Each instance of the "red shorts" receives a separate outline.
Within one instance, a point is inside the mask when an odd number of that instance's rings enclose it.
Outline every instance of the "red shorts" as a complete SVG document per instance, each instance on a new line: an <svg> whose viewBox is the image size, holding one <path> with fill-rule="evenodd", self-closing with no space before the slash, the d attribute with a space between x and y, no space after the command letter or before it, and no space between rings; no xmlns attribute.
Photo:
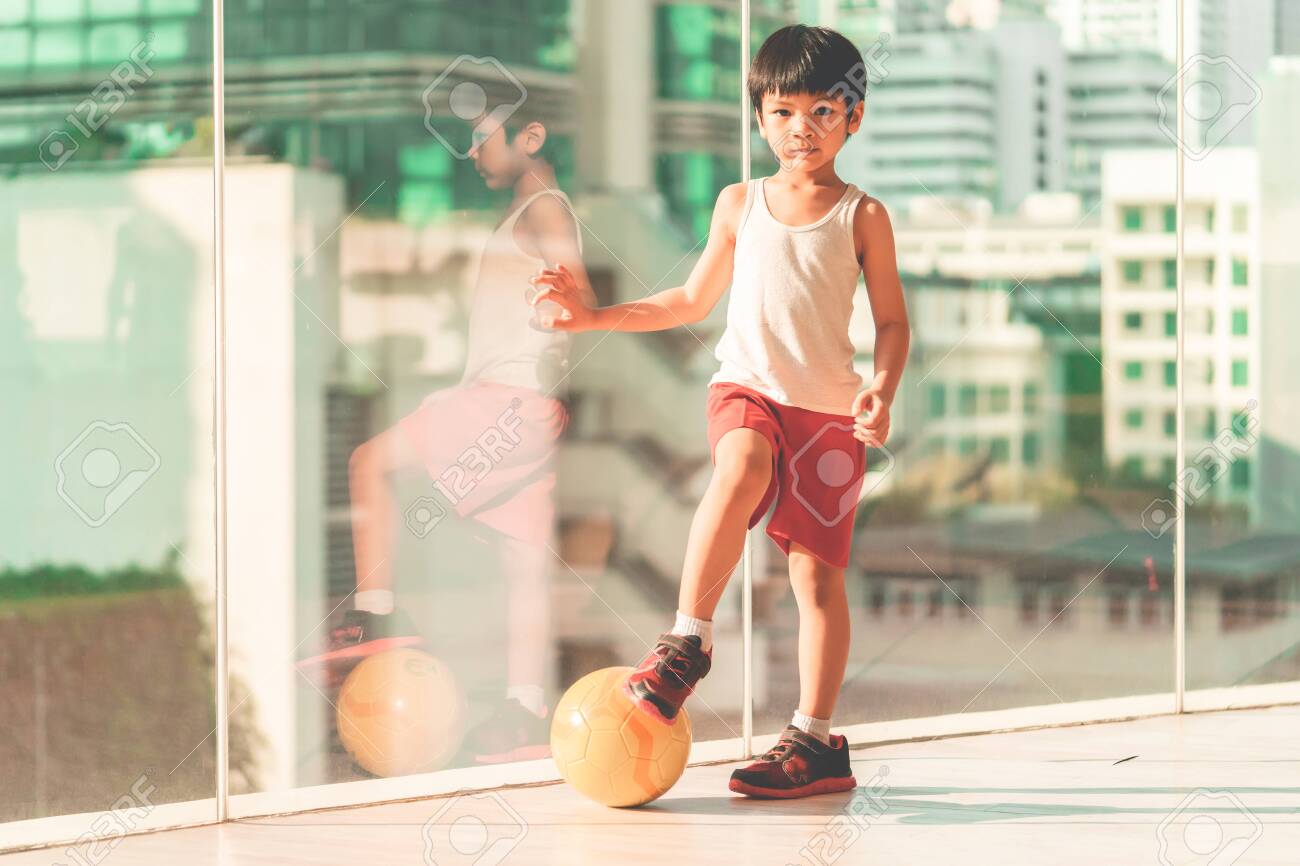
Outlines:
<svg viewBox="0 0 1300 866"><path fill-rule="evenodd" d="M865 445L853 436L853 416L818 412L781 404L754 390L735 383L716 383L709 387L707 407L709 448L716 461L716 445L724 434L736 428L755 429L767 439L773 452L773 475L761 501L749 519L748 527L756 526L775 499L775 508L766 532L788 556L792 542L797 542L829 565L842 568L848 565L856 508L866 468Z"/></svg>
<svg viewBox="0 0 1300 866"><path fill-rule="evenodd" d="M568 414L561 401L524 388L490 382L477 382L450 387L427 396L417 409L399 421L399 427L421 458L438 494L438 509L448 505L460 516L473 518L513 538L539 544L547 541L553 528L555 475L553 459L559 438L567 424Z"/></svg>

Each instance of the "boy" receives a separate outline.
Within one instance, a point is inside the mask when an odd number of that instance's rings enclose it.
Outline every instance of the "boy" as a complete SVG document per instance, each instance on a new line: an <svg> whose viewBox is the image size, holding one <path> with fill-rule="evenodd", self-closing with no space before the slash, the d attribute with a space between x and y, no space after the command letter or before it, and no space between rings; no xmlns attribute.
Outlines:
<svg viewBox="0 0 1300 866"><path fill-rule="evenodd" d="M883 445L889 434L889 411L907 358L910 336L889 218L882 204L836 176L834 158L861 122L866 78L861 55L842 34L795 24L771 34L753 60L747 83L760 132L782 162L777 174L720 191L706 248L685 285L636 302L595 309L582 299L587 293L581 278L562 267L543 269L532 279L545 287L535 299L555 301L564 311L542 321L558 330L654 331L701 321L731 282L726 330L715 351L721 367L710 382L707 409L714 473L690 529L675 624L630 675L625 687L642 710L670 721L711 663L711 617L742 550L745 535L776 501L767 532L788 555L790 577L799 611L800 704L776 747L731 776L730 790L750 796L790 798L854 788L845 737L830 734L830 721L849 650L849 615L844 581L867 444ZM874 378L866 388L853 368L848 327L859 273L864 273L876 329Z"/></svg>
<svg viewBox="0 0 1300 866"><path fill-rule="evenodd" d="M535 291L529 280L539 267L552 262L583 276L580 231L567 196L560 189L545 150L548 131L539 119L520 110L504 125L484 120L474 127L470 157L488 189L513 191L513 198L485 245L471 302L466 365L460 384L430 394L406 418L356 448L348 462L357 584L353 604L330 633L328 651L299 663L303 668L325 667L327 682L336 686L360 659L386 649L423 643L409 619L393 606L393 543L404 517L389 487L389 473L423 468L444 496L440 503L406 511L405 520L420 537L431 530L444 507L496 531L500 562L507 581L507 692L485 721L466 735L466 750L480 764L548 757L549 721L545 697L549 635L548 545L554 525L554 453L569 416L557 393L567 366L571 337L541 325L537 317L547 309L528 304Z"/></svg>

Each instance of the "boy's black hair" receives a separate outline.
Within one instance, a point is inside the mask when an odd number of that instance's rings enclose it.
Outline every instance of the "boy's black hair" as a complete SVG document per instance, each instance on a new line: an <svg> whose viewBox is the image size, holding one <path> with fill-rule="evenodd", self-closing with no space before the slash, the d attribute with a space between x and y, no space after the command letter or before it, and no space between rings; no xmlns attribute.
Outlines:
<svg viewBox="0 0 1300 866"><path fill-rule="evenodd" d="M766 39L753 60L748 77L748 90L754 110L760 111L764 94L827 94L844 98L848 112L866 97L867 75L861 52L844 36L833 29L795 24L778 29Z"/></svg>

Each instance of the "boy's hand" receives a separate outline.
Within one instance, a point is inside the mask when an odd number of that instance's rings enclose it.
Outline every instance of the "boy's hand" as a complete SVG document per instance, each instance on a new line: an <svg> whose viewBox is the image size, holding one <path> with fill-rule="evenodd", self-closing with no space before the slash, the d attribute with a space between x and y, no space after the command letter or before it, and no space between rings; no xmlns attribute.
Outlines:
<svg viewBox="0 0 1300 866"><path fill-rule="evenodd" d="M852 412L855 418L854 437L871 447L882 447L887 439L890 431L890 405L876 386L864 390L857 395L853 403Z"/></svg>
<svg viewBox="0 0 1300 866"><path fill-rule="evenodd" d="M573 275L563 264L552 267L543 267L529 280L532 285L541 287L528 302L535 308L542 302L548 300L561 308L559 315L551 313L539 313L539 321L542 326L560 331L583 331L595 328L595 309L586 302L583 293Z"/></svg>

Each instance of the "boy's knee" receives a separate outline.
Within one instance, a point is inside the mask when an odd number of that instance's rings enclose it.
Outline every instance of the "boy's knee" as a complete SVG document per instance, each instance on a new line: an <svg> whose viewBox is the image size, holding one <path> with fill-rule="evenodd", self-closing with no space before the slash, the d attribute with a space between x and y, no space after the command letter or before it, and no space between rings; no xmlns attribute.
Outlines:
<svg viewBox="0 0 1300 866"><path fill-rule="evenodd" d="M717 449L714 475L715 483L727 489L741 493L761 493L770 482L772 457L770 447L764 438L754 436L727 443L728 447Z"/></svg>
<svg viewBox="0 0 1300 866"><path fill-rule="evenodd" d="M818 559L796 542L790 560L790 576L792 588L797 600L802 604L809 604L815 607L837 606L846 602L847 594L845 579L845 569L834 567Z"/></svg>

